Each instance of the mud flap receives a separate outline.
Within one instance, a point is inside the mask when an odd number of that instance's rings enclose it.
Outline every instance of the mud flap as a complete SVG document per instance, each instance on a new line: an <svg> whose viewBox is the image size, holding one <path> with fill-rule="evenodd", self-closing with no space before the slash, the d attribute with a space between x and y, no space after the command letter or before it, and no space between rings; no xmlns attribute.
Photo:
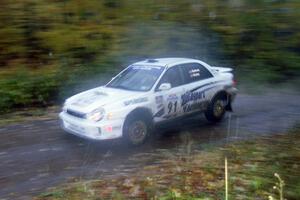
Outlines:
<svg viewBox="0 0 300 200"><path fill-rule="evenodd" d="M231 112L233 112L232 105L231 106L231 101L228 101L230 102L226 105L225 110Z"/></svg>

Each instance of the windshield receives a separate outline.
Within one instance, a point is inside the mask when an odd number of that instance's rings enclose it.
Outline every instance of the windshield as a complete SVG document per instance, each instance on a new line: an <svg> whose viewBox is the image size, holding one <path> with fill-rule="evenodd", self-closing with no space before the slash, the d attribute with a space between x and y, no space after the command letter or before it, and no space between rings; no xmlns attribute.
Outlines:
<svg viewBox="0 0 300 200"><path fill-rule="evenodd" d="M133 65L124 71L112 80L107 86L108 87L117 88L136 91L147 91L151 89L159 77L162 72L164 68L163 67L155 66L145 66Z"/></svg>

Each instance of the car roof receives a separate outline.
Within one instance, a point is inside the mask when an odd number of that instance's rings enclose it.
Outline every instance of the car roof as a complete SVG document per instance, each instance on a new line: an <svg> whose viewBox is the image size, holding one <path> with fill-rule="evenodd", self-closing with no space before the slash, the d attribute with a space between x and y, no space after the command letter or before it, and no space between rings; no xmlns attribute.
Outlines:
<svg viewBox="0 0 300 200"><path fill-rule="evenodd" d="M154 59L148 59L134 63L133 65L153 66L170 67L175 64L178 64L188 62L199 62L199 60L187 58L156 58Z"/></svg>

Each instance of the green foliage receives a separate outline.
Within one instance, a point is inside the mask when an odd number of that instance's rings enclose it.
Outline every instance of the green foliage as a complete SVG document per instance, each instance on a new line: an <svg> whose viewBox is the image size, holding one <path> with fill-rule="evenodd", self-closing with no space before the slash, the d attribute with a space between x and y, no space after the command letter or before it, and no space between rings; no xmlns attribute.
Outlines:
<svg viewBox="0 0 300 200"><path fill-rule="evenodd" d="M37 76L31 76L26 73L20 73L13 77L8 78L1 82L1 87L0 92L1 96L0 103L1 112L5 112L12 106L20 106L41 105L47 105L52 101L56 99L58 84L55 77L51 75Z"/></svg>
<svg viewBox="0 0 300 200"><path fill-rule="evenodd" d="M56 198L63 198L64 196L64 192L62 191L55 191L51 192L46 192L41 194L40 197L43 198L49 198L47 197Z"/></svg>
<svg viewBox="0 0 300 200"><path fill-rule="evenodd" d="M296 1L235 0L223 1L219 0L201 1L188 0L146 1L107 0L103 1L93 0L86 1L78 0L63 1L41 0L14 1L2 0L0 6L0 111L7 111L16 106L44 105L53 102L58 102L75 92L98 84L99 79L118 70L128 64L147 57L162 57L166 56L195 57L216 65L235 65L237 71L250 73L240 73L242 78L258 81L282 81L299 76L300 66L300 20L300 3Z"/></svg>

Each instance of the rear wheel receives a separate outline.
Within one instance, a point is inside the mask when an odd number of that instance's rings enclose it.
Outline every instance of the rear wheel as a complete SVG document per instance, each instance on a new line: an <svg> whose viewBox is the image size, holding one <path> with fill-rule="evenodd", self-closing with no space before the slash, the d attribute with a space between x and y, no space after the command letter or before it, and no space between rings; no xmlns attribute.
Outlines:
<svg viewBox="0 0 300 200"><path fill-rule="evenodd" d="M222 120L224 116L226 110L227 100L227 96L223 95L217 95L211 102L208 106L207 111L206 109L205 115L208 121L214 122L218 122Z"/></svg>
<svg viewBox="0 0 300 200"><path fill-rule="evenodd" d="M150 134L149 126L146 120L144 119L132 118L125 121L124 134L126 142L131 145L139 145L144 143Z"/></svg>

